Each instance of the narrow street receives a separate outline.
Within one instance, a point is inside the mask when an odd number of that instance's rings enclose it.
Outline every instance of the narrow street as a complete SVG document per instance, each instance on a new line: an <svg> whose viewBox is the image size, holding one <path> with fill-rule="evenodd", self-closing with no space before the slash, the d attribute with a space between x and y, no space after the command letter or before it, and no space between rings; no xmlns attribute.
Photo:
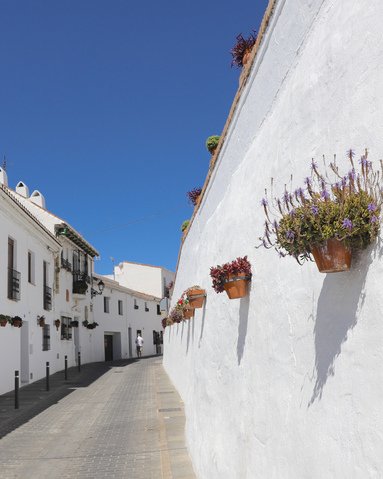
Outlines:
<svg viewBox="0 0 383 479"><path fill-rule="evenodd" d="M61 372L51 377L51 392L45 392L45 381L41 381L20 390L20 410L14 411L12 395L0 396L0 433L3 437L0 441L0 479L23 478L118 478L141 479L191 479L195 478L184 440L184 416L183 403L162 367L160 357L154 357L133 361L85 365L80 373L70 370L68 380L65 384Z"/></svg>

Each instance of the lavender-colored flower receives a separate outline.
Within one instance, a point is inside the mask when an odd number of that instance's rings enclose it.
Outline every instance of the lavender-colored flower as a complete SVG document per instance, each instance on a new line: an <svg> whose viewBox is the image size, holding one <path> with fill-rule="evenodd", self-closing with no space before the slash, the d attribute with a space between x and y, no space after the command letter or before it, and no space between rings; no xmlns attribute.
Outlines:
<svg viewBox="0 0 383 479"><path fill-rule="evenodd" d="M261 203L262 206L265 207L268 205L267 199L266 198L262 198Z"/></svg>
<svg viewBox="0 0 383 479"><path fill-rule="evenodd" d="M318 165L314 160L313 158L311 164L311 169L314 170L316 170L318 167Z"/></svg>
<svg viewBox="0 0 383 479"><path fill-rule="evenodd" d="M289 191L285 191L283 197L283 201L284 201L286 205L288 205L290 197L289 193L287 192Z"/></svg>
<svg viewBox="0 0 383 479"><path fill-rule="evenodd" d="M311 178L310 177L306 177L304 180L304 182L307 187L311 186L312 182Z"/></svg>
<svg viewBox="0 0 383 479"><path fill-rule="evenodd" d="M313 205L311 208L311 212L315 215L317 215L319 212L319 208L317 206Z"/></svg>
<svg viewBox="0 0 383 479"><path fill-rule="evenodd" d="M292 218L295 214L295 209L294 208L289 211L289 214Z"/></svg>
<svg viewBox="0 0 383 479"><path fill-rule="evenodd" d="M361 165L365 167L369 165L368 164L367 158L364 154L360 159L359 162Z"/></svg>
<svg viewBox="0 0 383 479"><path fill-rule="evenodd" d="M286 238L289 240L294 240L295 236L295 234L292 230L288 230L286 233Z"/></svg>
<svg viewBox="0 0 383 479"><path fill-rule="evenodd" d="M321 198L326 200L330 198L330 196L329 192L325 189L324 188L321 192Z"/></svg>
<svg viewBox="0 0 383 479"><path fill-rule="evenodd" d="M354 181L356 176L355 169L353 169L348 172L348 177L350 181Z"/></svg>
<svg viewBox="0 0 383 479"><path fill-rule="evenodd" d="M348 177L344 176L341 181L341 186L344 187L347 185L347 178Z"/></svg>
<svg viewBox="0 0 383 479"><path fill-rule="evenodd" d="M353 225L351 220L347 218L346 218L343 220L342 227L351 231L353 227Z"/></svg>
<svg viewBox="0 0 383 479"><path fill-rule="evenodd" d="M367 208L368 208L369 213L370 212L372 212L376 211L377 207L378 206L374 203L370 203Z"/></svg>
<svg viewBox="0 0 383 479"><path fill-rule="evenodd" d="M275 220L274 219L273 226L275 230L277 230L279 225L278 226L278 222Z"/></svg>
<svg viewBox="0 0 383 479"><path fill-rule="evenodd" d="M377 216L375 215L373 215L370 220L371 223L376 223L378 220Z"/></svg>
<svg viewBox="0 0 383 479"><path fill-rule="evenodd" d="M348 154L346 155L350 158L353 158L355 156L355 152L351 149L349 149L346 154Z"/></svg>

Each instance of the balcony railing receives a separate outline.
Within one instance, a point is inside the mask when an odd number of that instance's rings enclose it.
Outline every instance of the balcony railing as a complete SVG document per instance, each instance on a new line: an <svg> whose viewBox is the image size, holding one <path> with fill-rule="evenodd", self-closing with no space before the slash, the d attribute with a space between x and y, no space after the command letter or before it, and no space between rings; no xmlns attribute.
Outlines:
<svg viewBox="0 0 383 479"><path fill-rule="evenodd" d="M48 310L48 311L52 309L52 288L48 287L49 286L44 286L44 294L43 298L44 310Z"/></svg>
<svg viewBox="0 0 383 479"><path fill-rule="evenodd" d="M76 294L81 294L85 295L87 291L88 287L88 285L90 282L90 278L86 273L74 272L73 273L73 293Z"/></svg>
<svg viewBox="0 0 383 479"><path fill-rule="evenodd" d="M67 259L61 258L61 268L68 270L66 271L70 271L72 270L72 266L70 262Z"/></svg>
<svg viewBox="0 0 383 479"><path fill-rule="evenodd" d="M12 300L16 300L16 301L20 300L20 281L21 275L18 271L8 268L8 298Z"/></svg>

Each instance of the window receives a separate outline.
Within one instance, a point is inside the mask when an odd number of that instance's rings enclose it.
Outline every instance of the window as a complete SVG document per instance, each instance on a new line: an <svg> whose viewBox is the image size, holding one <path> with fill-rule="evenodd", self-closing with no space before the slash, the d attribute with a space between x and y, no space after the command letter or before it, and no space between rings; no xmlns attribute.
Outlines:
<svg viewBox="0 0 383 479"><path fill-rule="evenodd" d="M42 329L43 340L42 349L44 351L49 351L50 349L50 326L49 324L45 324Z"/></svg>
<svg viewBox="0 0 383 479"><path fill-rule="evenodd" d="M28 252L28 282L31 284L35 284L35 256L33 252L29 251Z"/></svg>
<svg viewBox="0 0 383 479"><path fill-rule="evenodd" d="M45 261L43 261L43 306L45 310L51 310L52 308L52 290L48 285L48 280L49 264Z"/></svg>
<svg viewBox="0 0 383 479"><path fill-rule="evenodd" d="M148 312L149 310L148 305L147 307L147 302L145 302L145 311Z"/></svg>
<svg viewBox="0 0 383 479"><path fill-rule="evenodd" d="M138 300L134 299L134 309L139 309L139 307L137 303L137 301Z"/></svg>
<svg viewBox="0 0 383 479"><path fill-rule="evenodd" d="M123 304L122 300L118 300L118 313L119 315L123 315Z"/></svg>
<svg viewBox="0 0 383 479"><path fill-rule="evenodd" d="M159 304L155 305L157 306L157 315L161 315L160 305Z"/></svg>
<svg viewBox="0 0 383 479"><path fill-rule="evenodd" d="M64 340L71 340L72 336L72 328L70 324L72 320L71 319L70 317L61 316L61 339Z"/></svg>
<svg viewBox="0 0 383 479"><path fill-rule="evenodd" d="M8 237L8 299L19 301L20 297L20 282L21 276L19 272L15 270L16 258L16 248L15 242L12 238Z"/></svg>
<svg viewBox="0 0 383 479"><path fill-rule="evenodd" d="M102 298L104 299L104 311L105 313L109 313L110 311L109 304L110 306L110 299L111 298L107 297Z"/></svg>

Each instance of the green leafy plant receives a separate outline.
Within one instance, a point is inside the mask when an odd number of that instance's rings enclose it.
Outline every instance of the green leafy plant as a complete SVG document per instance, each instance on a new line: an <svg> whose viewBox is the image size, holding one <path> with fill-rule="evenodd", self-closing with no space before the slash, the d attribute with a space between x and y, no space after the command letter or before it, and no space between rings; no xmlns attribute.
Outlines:
<svg viewBox="0 0 383 479"><path fill-rule="evenodd" d="M306 260L311 260L311 251L313 246L322 244L327 240L333 238L344 241L346 245L352 248L364 248L374 241L378 234L380 226L380 215L383 196L382 191L382 178L383 166L381 161L379 171L375 172L372 163L368 159L368 150L360 157L358 172L355 166L353 150L349 150L347 154L350 165L349 171L341 176L335 157L329 164L329 171L333 178L331 180L328 173L322 174L317 163L313 160L311 166L312 174L304 180L305 186L289 192L286 187L282 198L273 198L269 201L267 194L261 201L266 217L264 235L260 238L264 247L269 248L274 247L280 256L292 255L300 264Z"/></svg>
<svg viewBox="0 0 383 479"><path fill-rule="evenodd" d="M183 232L188 228L190 221L191 220L186 220L182 223L181 227L181 231Z"/></svg>
<svg viewBox="0 0 383 479"><path fill-rule="evenodd" d="M206 141L206 146L208 150L211 154L213 154L218 145L220 138L220 136L214 135L215 136L210 136Z"/></svg>

